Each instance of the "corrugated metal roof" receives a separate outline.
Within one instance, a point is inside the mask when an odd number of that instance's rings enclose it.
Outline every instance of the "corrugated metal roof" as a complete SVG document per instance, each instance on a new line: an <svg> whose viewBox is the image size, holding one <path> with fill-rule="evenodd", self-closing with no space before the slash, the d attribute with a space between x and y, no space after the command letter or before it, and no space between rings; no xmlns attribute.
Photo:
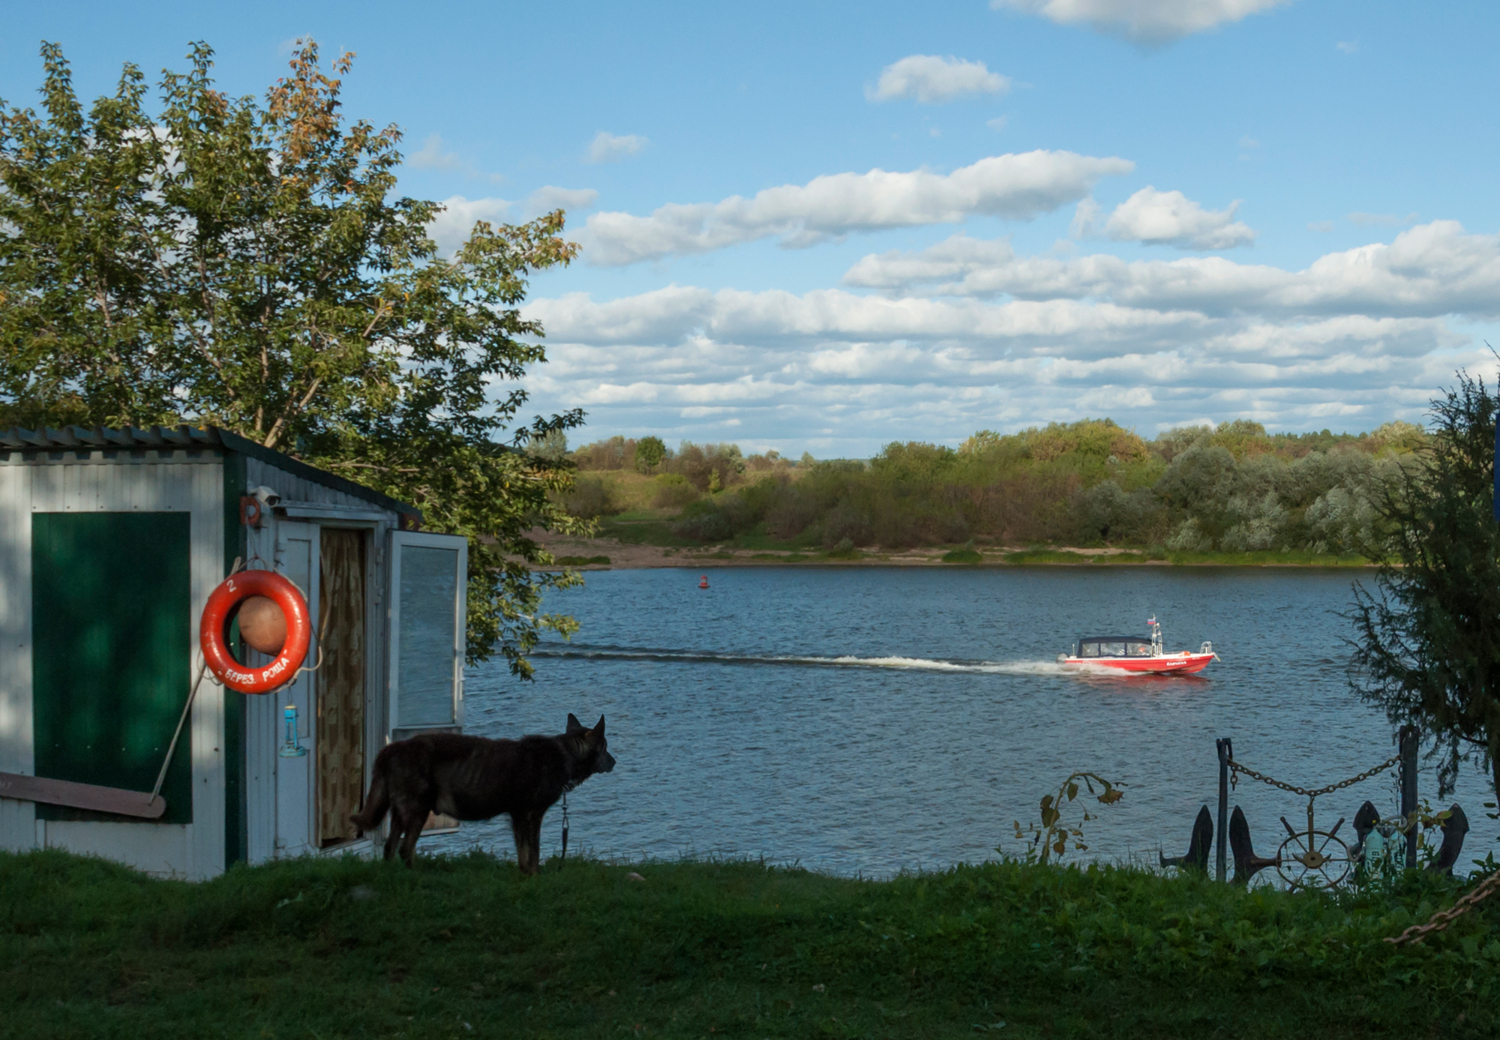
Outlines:
<svg viewBox="0 0 1500 1040"><path fill-rule="evenodd" d="M217 449L252 456L295 475L372 502L385 509L421 520L421 510L372 489L216 427L195 427L182 424L174 427L120 428L67 426L61 429L45 428L33 431L17 427L0 430L0 451L44 452L105 450L110 451L137 451L149 449Z"/></svg>
<svg viewBox="0 0 1500 1040"><path fill-rule="evenodd" d="M91 448L115 449L221 447L225 446L218 428L195 428L185 424L174 427L153 426L146 428L129 427L122 429L69 426L62 429L45 428L33 431L17 427L0 431L0 446L24 450L49 450Z"/></svg>

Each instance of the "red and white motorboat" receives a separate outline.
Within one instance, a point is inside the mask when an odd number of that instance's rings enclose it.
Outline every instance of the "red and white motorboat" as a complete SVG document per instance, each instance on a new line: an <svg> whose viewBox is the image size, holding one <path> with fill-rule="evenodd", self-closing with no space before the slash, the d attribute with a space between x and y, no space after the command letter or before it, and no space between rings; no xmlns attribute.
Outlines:
<svg viewBox="0 0 1500 1040"><path fill-rule="evenodd" d="M1164 652L1160 625L1154 617L1147 622L1150 632L1149 638L1125 636L1090 636L1079 639L1073 654L1060 654L1056 660L1066 668L1083 670L1106 669L1137 673L1162 674L1193 674L1201 671L1212 661L1219 659L1210 642L1205 641L1198 652L1185 651L1169 654Z"/></svg>

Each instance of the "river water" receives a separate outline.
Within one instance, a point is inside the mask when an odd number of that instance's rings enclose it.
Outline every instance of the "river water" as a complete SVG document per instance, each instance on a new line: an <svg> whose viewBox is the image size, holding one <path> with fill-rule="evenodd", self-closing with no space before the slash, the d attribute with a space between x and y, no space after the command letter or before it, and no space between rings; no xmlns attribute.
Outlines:
<svg viewBox="0 0 1500 1040"><path fill-rule="evenodd" d="M1126 786L1124 798L1083 825L1088 857L1119 861L1184 853L1199 806L1217 810L1216 736L1232 737L1236 758L1255 769L1309 788L1355 775L1395 754L1393 731L1380 712L1351 693L1346 676L1351 625L1341 617L1360 572L1301 569L1086 567L924 569L861 567L708 569L709 590L698 589L700 570L664 569L590 572L586 587L552 595L546 609L576 615L583 628L571 643L550 639L535 656L536 682L519 682L498 661L470 670L467 680L466 731L496 737L561 732L570 710L588 725L604 714L616 771L590 779L570 796L570 849L615 858L748 857L851 876L940 869L1021 851L1012 823L1036 820L1040 798L1075 770L1088 770ZM1115 678L1064 673L1054 660L1080 634L1144 634L1153 614L1162 622L1167 650L1195 649L1207 638L1222 657L1198 677ZM1244 779L1230 796L1247 814L1257 854L1272 854L1286 835L1279 816L1305 827L1306 800ZM1320 828L1348 816L1339 834L1352 842L1352 815L1366 797L1391 816L1400 806L1395 769L1317 801ZM1456 794L1472 825L1461 865L1493 848L1498 828L1481 806L1490 796L1483 774L1466 768ZM507 817L424 840L427 850L457 852L476 846L514 855ZM555 807L543 828L544 855L556 854L562 815ZM1436 802L1435 765L1423 764L1420 793Z"/></svg>

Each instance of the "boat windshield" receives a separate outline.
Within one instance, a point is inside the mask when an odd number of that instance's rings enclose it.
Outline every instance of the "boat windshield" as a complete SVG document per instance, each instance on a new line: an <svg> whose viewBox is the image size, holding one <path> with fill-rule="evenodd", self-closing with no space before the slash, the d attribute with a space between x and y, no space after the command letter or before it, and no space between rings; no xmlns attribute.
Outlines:
<svg viewBox="0 0 1500 1040"><path fill-rule="evenodd" d="M1152 645L1150 640L1133 637L1088 637L1079 641L1077 656L1081 658L1100 658L1145 657L1152 655Z"/></svg>

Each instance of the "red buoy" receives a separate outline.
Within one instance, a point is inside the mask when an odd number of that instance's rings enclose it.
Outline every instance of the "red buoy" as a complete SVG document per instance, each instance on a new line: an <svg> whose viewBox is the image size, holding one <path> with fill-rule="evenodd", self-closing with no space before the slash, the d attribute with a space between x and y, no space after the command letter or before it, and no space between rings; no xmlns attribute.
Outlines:
<svg viewBox="0 0 1500 1040"><path fill-rule="evenodd" d="M200 644L208 669L227 687L240 693L262 694L278 688L293 679L309 650L311 627L307 604L295 585L282 575L270 571L254 570L232 575L210 593L200 621ZM267 666L257 669L239 664L229 652L224 630L233 608L256 597L267 597L283 616L286 632L284 642L274 660Z"/></svg>
<svg viewBox="0 0 1500 1040"><path fill-rule="evenodd" d="M707 575L703 575L700 581L699 588L706 589L710 587Z"/></svg>

